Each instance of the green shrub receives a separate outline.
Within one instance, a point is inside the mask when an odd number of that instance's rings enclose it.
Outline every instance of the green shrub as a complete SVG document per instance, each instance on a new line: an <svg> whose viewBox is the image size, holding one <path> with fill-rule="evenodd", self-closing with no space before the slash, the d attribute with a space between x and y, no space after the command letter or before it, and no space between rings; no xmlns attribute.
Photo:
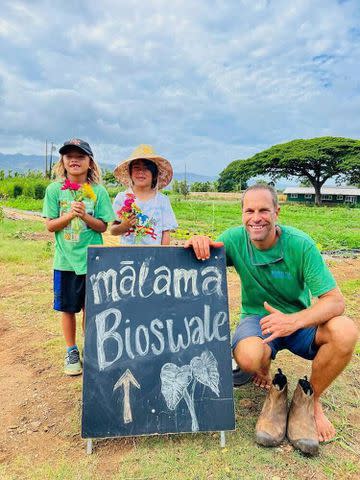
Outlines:
<svg viewBox="0 0 360 480"><path fill-rule="evenodd" d="M21 185L17 184L15 184L13 190L13 197L16 198L21 195L22 195L23 191L23 187Z"/></svg>
<svg viewBox="0 0 360 480"><path fill-rule="evenodd" d="M24 182L22 185L23 189L23 191L22 193L25 197L34 198L34 184L31 182Z"/></svg>
<svg viewBox="0 0 360 480"><path fill-rule="evenodd" d="M45 195L46 186L42 183L36 183L34 186L34 198L38 200L39 199L43 199Z"/></svg>

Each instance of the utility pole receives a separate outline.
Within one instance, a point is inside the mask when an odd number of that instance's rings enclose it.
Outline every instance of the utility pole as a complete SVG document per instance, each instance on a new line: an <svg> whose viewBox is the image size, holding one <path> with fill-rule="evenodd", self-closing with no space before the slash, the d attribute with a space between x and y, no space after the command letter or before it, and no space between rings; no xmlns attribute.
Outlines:
<svg viewBox="0 0 360 480"><path fill-rule="evenodd" d="M48 164L48 142L46 138L45 153L45 178L47 178Z"/></svg>
<svg viewBox="0 0 360 480"><path fill-rule="evenodd" d="M56 148L53 143L52 141L51 144L50 156L49 173L49 178L51 178L52 166L53 166L52 163L53 152L57 149Z"/></svg>
<svg viewBox="0 0 360 480"><path fill-rule="evenodd" d="M184 165L185 166L184 175L184 195L186 199L188 195L188 187L187 178L187 174L186 161Z"/></svg>

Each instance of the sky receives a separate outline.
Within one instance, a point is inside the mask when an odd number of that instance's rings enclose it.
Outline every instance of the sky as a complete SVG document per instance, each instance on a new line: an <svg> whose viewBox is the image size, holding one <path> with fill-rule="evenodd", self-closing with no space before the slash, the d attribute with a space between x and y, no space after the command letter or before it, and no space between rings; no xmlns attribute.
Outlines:
<svg viewBox="0 0 360 480"><path fill-rule="evenodd" d="M298 138L309 138L329 135L359 138L360 124L360 0L199 0L195 2L187 0L111 0L3 1L0 24L0 153L44 154L46 139L59 148L66 139L77 137L89 141L100 163L116 163L129 156L136 146L142 143L152 145L157 152L171 161L175 171L186 171L206 175L217 175L234 159L244 159L275 144Z"/></svg>

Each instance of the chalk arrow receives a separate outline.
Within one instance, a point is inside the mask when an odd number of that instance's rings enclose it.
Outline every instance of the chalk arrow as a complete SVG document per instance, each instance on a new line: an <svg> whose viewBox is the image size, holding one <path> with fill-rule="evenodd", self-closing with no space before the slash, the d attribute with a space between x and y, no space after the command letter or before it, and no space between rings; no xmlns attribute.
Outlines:
<svg viewBox="0 0 360 480"><path fill-rule="evenodd" d="M133 421L130 400L130 383L139 389L140 389L140 385L135 378L132 373L128 368L118 380L114 386L113 391L122 386L124 387L123 413L124 423L129 423Z"/></svg>

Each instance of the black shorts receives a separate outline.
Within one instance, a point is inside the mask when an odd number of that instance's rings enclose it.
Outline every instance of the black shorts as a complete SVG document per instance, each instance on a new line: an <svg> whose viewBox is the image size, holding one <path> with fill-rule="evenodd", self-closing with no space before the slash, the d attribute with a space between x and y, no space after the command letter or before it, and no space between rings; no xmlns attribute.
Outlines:
<svg viewBox="0 0 360 480"><path fill-rule="evenodd" d="M70 313L77 313L81 311L85 304L85 294L86 274L78 275L73 271L66 271L54 270L54 310Z"/></svg>

